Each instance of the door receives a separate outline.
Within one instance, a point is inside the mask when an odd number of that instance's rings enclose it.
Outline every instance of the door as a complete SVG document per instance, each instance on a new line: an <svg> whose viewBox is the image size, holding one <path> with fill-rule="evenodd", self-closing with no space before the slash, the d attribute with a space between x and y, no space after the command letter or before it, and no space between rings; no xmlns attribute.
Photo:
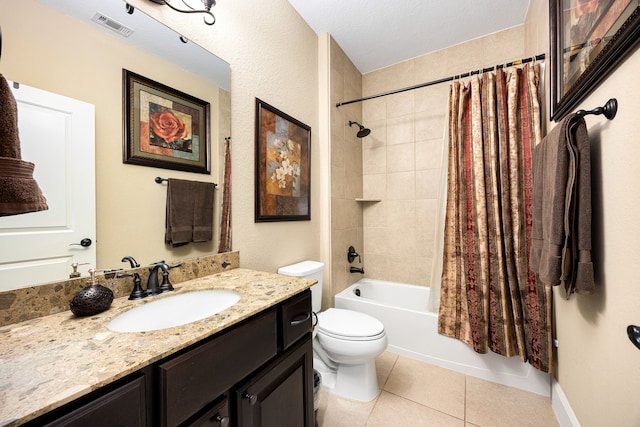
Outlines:
<svg viewBox="0 0 640 427"><path fill-rule="evenodd" d="M22 155L22 159L35 164L34 176L47 200L49 210L12 216L0 217L0 291L69 278L72 263L89 263L78 270L86 274L87 268L96 266L95 239L95 142L94 105L24 85L16 89L13 83L9 82L18 106L18 123Z"/></svg>

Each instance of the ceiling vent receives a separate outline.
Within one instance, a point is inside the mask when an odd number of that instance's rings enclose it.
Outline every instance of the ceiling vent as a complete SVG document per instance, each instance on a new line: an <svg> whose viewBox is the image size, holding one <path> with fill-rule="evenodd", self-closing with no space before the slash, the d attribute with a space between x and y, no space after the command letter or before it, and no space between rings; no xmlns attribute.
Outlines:
<svg viewBox="0 0 640 427"><path fill-rule="evenodd" d="M116 32L125 37L129 37L135 30L129 28L105 15L100 12L96 12L91 20Z"/></svg>

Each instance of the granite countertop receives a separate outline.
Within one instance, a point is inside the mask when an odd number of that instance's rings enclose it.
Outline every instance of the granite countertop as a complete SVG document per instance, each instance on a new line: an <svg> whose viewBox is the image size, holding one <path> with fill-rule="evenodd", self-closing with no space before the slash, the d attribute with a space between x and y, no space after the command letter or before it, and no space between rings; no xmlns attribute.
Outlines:
<svg viewBox="0 0 640 427"><path fill-rule="evenodd" d="M310 287L316 281L238 268L220 273L174 284L176 291L131 302L126 297L115 299L108 310L94 316L79 318L68 311L0 327L0 426L19 425L125 376L227 328ZM151 332L129 333L112 332L107 327L108 322L119 314L139 305L179 293L205 289L232 289L241 295L240 301L230 308L208 318L185 325Z"/></svg>

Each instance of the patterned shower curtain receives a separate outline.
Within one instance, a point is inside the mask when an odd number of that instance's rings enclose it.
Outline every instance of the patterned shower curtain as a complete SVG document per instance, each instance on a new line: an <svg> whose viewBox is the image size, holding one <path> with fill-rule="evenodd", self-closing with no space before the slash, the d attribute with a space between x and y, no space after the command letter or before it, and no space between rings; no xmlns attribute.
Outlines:
<svg viewBox="0 0 640 427"><path fill-rule="evenodd" d="M527 64L522 68L512 68L472 76L468 85L455 81L450 87L448 182L444 242L443 267L439 314L439 333L461 340L473 347L476 352L485 353L489 350L507 357L517 356L541 371L549 372L552 367L551 328L552 288L537 282L528 265L532 223L532 156L534 147L541 139L539 64Z"/></svg>

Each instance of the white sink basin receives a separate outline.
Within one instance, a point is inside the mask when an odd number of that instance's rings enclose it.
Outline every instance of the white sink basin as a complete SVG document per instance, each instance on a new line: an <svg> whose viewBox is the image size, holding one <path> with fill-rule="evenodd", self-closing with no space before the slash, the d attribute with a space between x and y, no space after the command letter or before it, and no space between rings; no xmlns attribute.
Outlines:
<svg viewBox="0 0 640 427"><path fill-rule="evenodd" d="M222 311L236 304L239 300L241 295L236 292L227 290L204 290L202 291L194 291L163 298L138 306L123 313L114 318L107 326L110 330L120 332L141 332L159 330L186 324L206 318Z"/></svg>

